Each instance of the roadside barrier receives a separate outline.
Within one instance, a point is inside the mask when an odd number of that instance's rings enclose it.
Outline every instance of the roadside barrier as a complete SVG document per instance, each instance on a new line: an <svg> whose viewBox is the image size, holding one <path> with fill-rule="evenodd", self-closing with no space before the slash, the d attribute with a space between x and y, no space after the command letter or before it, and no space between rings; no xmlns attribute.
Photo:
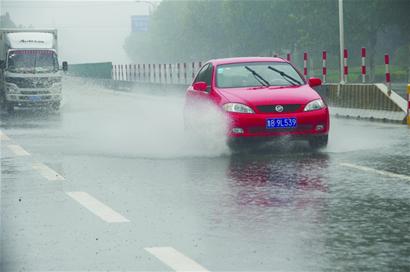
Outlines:
<svg viewBox="0 0 410 272"><path fill-rule="evenodd" d="M408 84L407 87L407 100L408 104L407 109L407 124L410 128L410 84Z"/></svg>
<svg viewBox="0 0 410 272"><path fill-rule="evenodd" d="M390 60L388 55L385 56L386 74L386 84L341 84L339 83L335 84L329 83L327 67L328 52L322 51L322 69L323 81L327 83L316 88L330 107L333 115L367 118L366 116L370 116L369 118L406 123L410 125L410 83L400 87L400 93L393 92L390 79ZM202 66L201 62L192 62L189 66L187 63L167 64L125 64L99 63L71 65L73 68L68 75L87 78L96 79L96 83L101 84L112 89L119 90L143 89L161 92L167 92L172 90L179 91L184 90L189 83L188 80L196 75ZM307 68L308 54L304 51L304 75L308 74ZM395 91L397 92L398 84L394 84ZM361 57L365 57L364 53ZM366 74L362 72L362 76Z"/></svg>
<svg viewBox="0 0 410 272"><path fill-rule="evenodd" d="M183 63L184 71L184 83L187 83L187 64L185 63Z"/></svg>
<svg viewBox="0 0 410 272"><path fill-rule="evenodd" d="M192 71L191 75L192 81L194 79L195 75L195 62L192 62Z"/></svg>

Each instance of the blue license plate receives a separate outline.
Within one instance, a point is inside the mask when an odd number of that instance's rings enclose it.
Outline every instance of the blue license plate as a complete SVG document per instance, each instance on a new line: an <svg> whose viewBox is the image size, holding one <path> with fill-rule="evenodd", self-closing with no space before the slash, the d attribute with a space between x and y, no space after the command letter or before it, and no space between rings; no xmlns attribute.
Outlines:
<svg viewBox="0 0 410 272"><path fill-rule="evenodd" d="M297 119L295 118L273 118L271 119L266 119L266 127L267 129L280 128L293 128L297 126Z"/></svg>
<svg viewBox="0 0 410 272"><path fill-rule="evenodd" d="M29 96L29 100L32 101L36 102L34 101L40 101L41 100L41 96Z"/></svg>

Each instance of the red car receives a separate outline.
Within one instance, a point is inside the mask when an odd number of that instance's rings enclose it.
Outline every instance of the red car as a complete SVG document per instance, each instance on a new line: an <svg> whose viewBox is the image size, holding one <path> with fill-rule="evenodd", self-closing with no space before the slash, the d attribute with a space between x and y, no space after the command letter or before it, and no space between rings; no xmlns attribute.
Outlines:
<svg viewBox="0 0 410 272"><path fill-rule="evenodd" d="M196 108L191 106L200 101L209 101L225 112L229 121L228 132L229 142L236 142L249 139L268 140L282 136L289 136L293 139L303 139L308 141L312 148L321 148L326 146L328 142L329 124L329 110L319 94L312 88L321 85L321 80L317 78L311 78L307 81L292 64L282 58L258 57L239 58L219 59L209 61L203 65L186 93L186 115Z"/></svg>

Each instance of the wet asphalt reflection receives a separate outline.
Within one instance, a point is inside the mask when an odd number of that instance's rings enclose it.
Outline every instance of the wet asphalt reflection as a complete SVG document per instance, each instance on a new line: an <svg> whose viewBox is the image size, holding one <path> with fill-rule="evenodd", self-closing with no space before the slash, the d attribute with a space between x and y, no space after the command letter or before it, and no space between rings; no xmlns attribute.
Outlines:
<svg viewBox="0 0 410 272"><path fill-rule="evenodd" d="M232 154L225 145L211 134L194 140L183 134L182 111L183 99L177 95L159 96L118 94L76 81L67 81L65 95L65 103L60 113L36 112L19 112L11 116L2 113L0 129L11 139L1 141L1 271L65 270L126 270L133 271L170 269L168 265L143 248L172 247L210 271L232 270L237 271L273 270L294 271L408 271L410 251L410 182L405 178L410 176L410 130L400 125L338 119L333 119L329 147L321 151L312 151L305 142L276 142ZM98 211L83 207L96 198L103 208L110 207L103 218ZM74 192L85 192L77 195L90 197L82 204L69 195ZM115 211L130 222L110 223ZM62 176L64 180L47 180L50 170ZM22 147L29 155L23 155L9 145Z"/></svg>

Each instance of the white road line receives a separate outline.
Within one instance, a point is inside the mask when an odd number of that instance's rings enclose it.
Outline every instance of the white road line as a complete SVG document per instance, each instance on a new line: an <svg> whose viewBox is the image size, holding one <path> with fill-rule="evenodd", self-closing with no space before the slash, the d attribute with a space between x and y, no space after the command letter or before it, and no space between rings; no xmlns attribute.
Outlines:
<svg viewBox="0 0 410 272"><path fill-rule="evenodd" d="M11 139L5 134L1 131L0 132L0 141L7 141Z"/></svg>
<svg viewBox="0 0 410 272"><path fill-rule="evenodd" d="M35 162L34 164L33 162L32 168L38 172L45 178L48 180L53 181L65 180L64 177L59 174L44 164L39 162Z"/></svg>
<svg viewBox="0 0 410 272"><path fill-rule="evenodd" d="M153 255L161 261L176 271L209 271L203 267L199 264L184 255L175 249L171 247L152 247L150 248L146 248L144 249Z"/></svg>
<svg viewBox="0 0 410 272"><path fill-rule="evenodd" d="M20 146L18 145L8 145L8 148L17 156L30 156L30 153L29 153Z"/></svg>
<svg viewBox="0 0 410 272"><path fill-rule="evenodd" d="M340 165L347 167L352 168L363 171L376 173L381 175L390 177L394 178L398 178L403 180L410 181L410 176L403 175L385 171L375 169L367 167L356 165L348 163L340 163Z"/></svg>
<svg viewBox="0 0 410 272"><path fill-rule="evenodd" d="M87 209L103 220L109 223L122 223L129 222L129 220L121 215L92 196L85 192L67 192L66 194L75 200Z"/></svg>

